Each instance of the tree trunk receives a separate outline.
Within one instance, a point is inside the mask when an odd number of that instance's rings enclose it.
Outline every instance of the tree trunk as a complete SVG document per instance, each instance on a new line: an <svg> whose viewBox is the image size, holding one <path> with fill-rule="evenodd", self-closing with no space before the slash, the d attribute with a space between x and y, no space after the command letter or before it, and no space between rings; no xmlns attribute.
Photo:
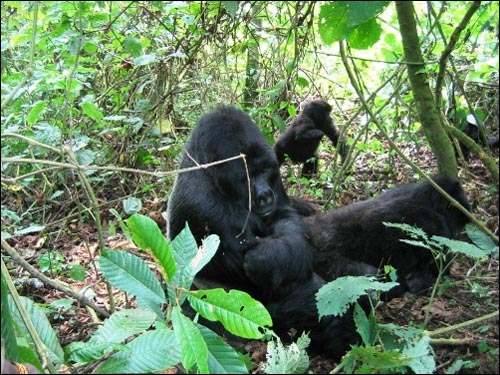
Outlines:
<svg viewBox="0 0 500 375"><path fill-rule="evenodd" d="M442 123L440 114L436 106L432 92L428 84L428 77L425 71L425 66L419 43L414 15L413 1L395 1L400 30L404 51L404 56L407 63L407 69L419 119L423 127L425 135L436 158L438 167L439 173L453 176L457 176L457 164L452 143L448 136Z"/></svg>

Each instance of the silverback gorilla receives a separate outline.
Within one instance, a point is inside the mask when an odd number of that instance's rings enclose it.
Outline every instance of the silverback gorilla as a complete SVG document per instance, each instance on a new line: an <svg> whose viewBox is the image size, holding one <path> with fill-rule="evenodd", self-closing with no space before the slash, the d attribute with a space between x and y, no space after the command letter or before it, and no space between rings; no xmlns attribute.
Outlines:
<svg viewBox="0 0 500 375"><path fill-rule="evenodd" d="M438 235L456 239L469 219L427 182L423 181L418 183L402 184L388 190L375 198L359 202L329 212L314 214L303 219L309 224L316 242L317 253L315 254L314 271L327 280L332 280L340 276L349 275L376 274L379 267L389 264L397 269L400 286L385 297L390 298L398 295L407 290L414 293L422 292L433 285L437 271L431 252L426 249L407 244L398 240L405 237L404 233L398 229L385 227L382 222L404 223L420 227L429 235ZM433 180L465 208L470 211L469 202L458 180L440 175Z"/></svg>
<svg viewBox="0 0 500 375"><path fill-rule="evenodd" d="M201 117L187 142L181 163L181 169L245 154L250 179L251 209L249 213L248 187L246 168L242 158L211 167L178 175L168 203L168 238L173 239L187 223L199 244L207 234L216 234L220 237L221 243L217 253L198 275L201 278L225 287L245 291L264 304L272 315L275 332L285 339L292 327L299 332L310 331L311 345L337 358L344 354L350 345L358 340L350 314L340 318L331 316L318 319L315 294L325 281L313 272L313 250L310 231L290 205L279 175L279 167L274 153L257 126L246 113L232 106L223 106Z"/></svg>
<svg viewBox="0 0 500 375"><path fill-rule="evenodd" d="M313 100L306 103L301 112L291 123L285 132L277 140L274 146L274 150L277 156L280 166L285 160L285 153L295 163L303 163L302 175L309 176L316 172L318 163L316 156L316 151L323 136L326 135L338 149L339 153L344 161L348 151L347 146L341 141L339 141L339 133L330 116L332 108L325 100Z"/></svg>

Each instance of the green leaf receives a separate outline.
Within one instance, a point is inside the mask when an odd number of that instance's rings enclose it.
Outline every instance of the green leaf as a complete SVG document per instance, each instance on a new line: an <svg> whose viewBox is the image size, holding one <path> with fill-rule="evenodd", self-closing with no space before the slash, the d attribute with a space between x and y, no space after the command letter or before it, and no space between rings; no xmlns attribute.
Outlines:
<svg viewBox="0 0 500 375"><path fill-rule="evenodd" d="M187 290L189 290L195 275L191 266L191 263L198 253L198 245L190 230L187 222L186 221L185 226L177 236L172 240L171 244L174 258L178 268L180 271L176 273L172 281L176 285ZM205 258L202 253L200 258Z"/></svg>
<svg viewBox="0 0 500 375"><path fill-rule="evenodd" d="M355 49L362 50L367 49L375 44L379 40L382 33L382 29L375 19L372 19L354 28L347 38L349 42L349 46Z"/></svg>
<svg viewBox="0 0 500 375"><path fill-rule="evenodd" d="M199 373L208 373L208 348L200 332L191 320L182 314L179 306L175 306L172 312L172 322L177 340L181 348L181 361L186 370L189 372L194 365L196 365Z"/></svg>
<svg viewBox="0 0 500 375"><path fill-rule="evenodd" d="M264 369L265 374L305 374L309 366L309 358L306 350L309 345L310 340L304 332L295 343L291 343L290 345L284 346L279 338L275 341L269 341L267 351L266 357L268 359Z"/></svg>
<svg viewBox="0 0 500 375"><path fill-rule="evenodd" d="M14 361L19 361L20 359L19 353L17 347L17 342L15 333L14 328L14 322L9 308L8 299L9 295L4 273L2 271L1 276L1 336L4 341L5 346L2 349L2 354L4 354L3 351L5 348L5 356L10 359Z"/></svg>
<svg viewBox="0 0 500 375"><path fill-rule="evenodd" d="M104 117L104 116L102 112L98 107L98 106L91 102L86 101L81 104L81 107L83 111L87 116L96 121L101 121Z"/></svg>
<svg viewBox="0 0 500 375"><path fill-rule="evenodd" d="M387 291L400 284L393 282L377 282L375 277L361 276L344 276L336 279L322 286L316 294L318 310L320 318L327 315L344 315L351 304L370 291Z"/></svg>
<svg viewBox="0 0 500 375"><path fill-rule="evenodd" d="M348 19L347 16L347 10L344 2L327 2L321 6L318 18L318 29L321 39L326 45L330 45L337 41L343 40L347 37L349 30L347 24Z"/></svg>
<svg viewBox="0 0 500 375"><path fill-rule="evenodd" d="M132 37L127 37L123 42L123 46L126 51L133 57L137 57L141 55L142 51L142 46L138 38Z"/></svg>
<svg viewBox="0 0 500 375"><path fill-rule="evenodd" d="M212 258L215 254L218 248L220 243L220 238L216 235L210 235L202 240L202 246L199 248L197 253L190 263L190 267L193 275L196 275Z"/></svg>
<svg viewBox="0 0 500 375"><path fill-rule="evenodd" d="M93 163L95 159L95 155L93 151L89 150L79 150L75 152L75 156L79 164L85 166L85 165L89 165Z"/></svg>
<svg viewBox="0 0 500 375"><path fill-rule="evenodd" d="M408 358L410 358L408 365L412 370L416 374L433 374L436 368L433 352L432 348L430 344L430 337L424 334L415 342L408 342L408 346L402 353Z"/></svg>
<svg viewBox="0 0 500 375"><path fill-rule="evenodd" d="M270 314L260 302L254 299L247 293L237 290L231 290L227 292L221 288L209 290L200 290L193 292L188 295L188 299L194 309L203 317L211 321L220 321L228 331L240 337L258 339L264 336L272 325L272 320Z"/></svg>
<svg viewBox="0 0 500 375"><path fill-rule="evenodd" d="M467 235L476 246L488 252L497 247L497 246L494 242L487 234L482 231L476 226L471 224L467 224L465 228Z"/></svg>
<svg viewBox="0 0 500 375"><path fill-rule="evenodd" d="M353 28L357 26L365 23L370 20L374 20L376 16L382 12L387 6L391 2L387 1L366 1L362 2L356 1L349 1L345 2L340 2L345 4L347 11L348 22L347 24L349 28Z"/></svg>
<svg viewBox="0 0 500 375"><path fill-rule="evenodd" d="M160 304L166 302L165 295L161 285L152 272L142 259L130 253L123 251L104 251L100 257L99 261L101 268L103 274L113 286L137 296Z"/></svg>
<svg viewBox="0 0 500 375"><path fill-rule="evenodd" d="M128 197L122 201L122 205L124 210L126 214L130 215L138 213L142 208L142 202L140 199L133 197Z"/></svg>
<svg viewBox="0 0 500 375"><path fill-rule="evenodd" d="M176 265L174 259L172 247L167 241L155 222L150 218L146 216L138 214L134 214L130 218L126 220L126 224L129 230L133 240L136 245L143 250L151 250L151 251L165 271L165 277L170 282L176 270Z"/></svg>
<svg viewBox="0 0 500 375"><path fill-rule="evenodd" d="M77 263L69 263L67 271L67 275L74 280L80 281L84 281L86 276L86 272L84 267Z"/></svg>
<svg viewBox="0 0 500 375"><path fill-rule="evenodd" d="M124 309L113 314L105 321L103 327L97 330L88 342L75 342L70 344L66 349L67 356L72 360L82 363L87 363L99 359L105 354L115 349L119 349L124 340L149 328L154 322L156 315L151 310L137 309Z"/></svg>
<svg viewBox="0 0 500 375"><path fill-rule="evenodd" d="M159 329L151 331L145 332L129 343L120 351L112 356L101 365L95 372L99 374L124 374L159 373L174 366L179 362L180 358L179 346L173 331L169 329Z"/></svg>
<svg viewBox="0 0 500 375"><path fill-rule="evenodd" d="M358 303L356 303L354 313L354 320L356 327L357 331L361 337L364 345L369 346L374 345L378 336L378 324L376 318L374 314L370 312L366 314Z"/></svg>
<svg viewBox="0 0 500 375"><path fill-rule="evenodd" d="M431 240L439 244L440 245L448 247L450 252L455 253L460 253L466 255L475 259L484 259L488 256L483 250L476 246L459 240L453 240L445 237L439 236L432 236Z"/></svg>
<svg viewBox="0 0 500 375"><path fill-rule="evenodd" d="M222 3L226 9L233 19L236 17L237 9L238 9L239 1L222 1Z"/></svg>
<svg viewBox="0 0 500 375"><path fill-rule="evenodd" d="M54 364L57 368L64 362L64 353L62 348L59 343L56 332L52 327L43 310L39 307L30 299L26 297L20 296L20 298L22 305L26 311L42 342L45 346ZM9 296L9 307L13 318L18 324L23 333L26 337L30 337L27 329L10 295Z"/></svg>
<svg viewBox="0 0 500 375"><path fill-rule="evenodd" d="M197 323L196 325L206 343L208 350L208 369L211 374L247 374L248 370L245 363L237 352L214 332L208 328Z"/></svg>
<svg viewBox="0 0 500 375"><path fill-rule="evenodd" d="M46 106L46 102L44 101L38 101L33 107L26 118L26 122L30 125L35 125L33 124L37 123L39 117L41 113L45 108Z"/></svg>

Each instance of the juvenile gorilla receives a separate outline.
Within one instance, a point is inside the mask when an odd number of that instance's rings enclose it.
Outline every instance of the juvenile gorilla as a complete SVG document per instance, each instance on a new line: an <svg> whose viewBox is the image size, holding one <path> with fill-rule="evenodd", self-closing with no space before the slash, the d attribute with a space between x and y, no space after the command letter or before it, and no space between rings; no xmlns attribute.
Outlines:
<svg viewBox="0 0 500 375"><path fill-rule="evenodd" d="M328 136L337 149L344 160L348 152L348 148L343 142L339 142L339 133L330 116L332 108L325 100L314 100L305 104L301 112L291 123L287 130L279 137L274 146L274 150L278 159L280 166L285 160L286 154L295 163L303 163L302 175L309 176L316 172L318 163L316 156L316 151L320 142L324 135Z"/></svg>
<svg viewBox="0 0 500 375"><path fill-rule="evenodd" d="M299 331L310 331L313 346L338 358L359 338L354 329L351 315L340 318L326 317L319 320L314 295L325 282L313 270L313 250L310 231L290 204L281 182L278 163L275 155L256 125L246 113L234 107L225 106L201 117L187 142L181 164L181 169L245 154L250 179L251 207L249 211L247 174L244 161L240 159L178 175L168 203L168 238L173 239L187 223L199 244L206 235L213 233L219 235L221 243L217 253L198 275L202 280L228 288L243 290L266 305L273 319L273 329L285 340L291 327Z"/></svg>
<svg viewBox="0 0 500 375"><path fill-rule="evenodd" d="M345 206L336 210L303 218L309 224L316 242L317 253L315 254L314 271L327 280L346 275L377 274L377 270L387 263L398 269L398 279L400 286L387 295L388 299L399 295L406 290L415 293L422 292L433 285L437 271L431 252L426 249L406 244L398 239L406 237L400 229L384 227L383 222L404 223L420 227L429 235L438 235L455 239L463 229L468 220L466 216L451 204L426 181L417 183L402 184L387 191L375 198ZM443 176L433 179L436 183L468 210L470 210L469 202L459 182L455 179Z"/></svg>

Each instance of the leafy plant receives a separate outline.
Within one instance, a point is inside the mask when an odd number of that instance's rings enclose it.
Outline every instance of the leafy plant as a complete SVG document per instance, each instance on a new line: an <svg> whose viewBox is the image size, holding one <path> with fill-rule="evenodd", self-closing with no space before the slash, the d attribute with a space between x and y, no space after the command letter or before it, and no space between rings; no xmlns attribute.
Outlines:
<svg viewBox="0 0 500 375"><path fill-rule="evenodd" d="M361 276L345 276L330 282L323 286L317 293L318 309L320 316L329 315L343 315L354 305L354 320L356 328L362 340L362 345L354 345L342 359L335 372L354 373L406 373L410 369L416 373L432 373L435 369L432 349L429 343L430 337L421 329L410 327L402 327L392 324L381 324L377 322L374 308L365 313L359 303L359 299L369 295L370 301L378 301L379 292L385 292L399 284L394 282L378 282L375 277Z"/></svg>
<svg viewBox="0 0 500 375"><path fill-rule="evenodd" d="M267 374L300 374L305 373L309 366L309 357L306 350L310 343L309 337L304 333L296 340L298 341L287 346L284 346L279 338L274 341L269 341L266 355L267 359L267 363L265 364L264 371Z"/></svg>
<svg viewBox="0 0 500 375"><path fill-rule="evenodd" d="M378 299L379 292L387 291L398 284L394 282L381 283L374 277L361 276L357 277L348 276L339 278L324 285L317 293L317 303L320 316L329 315L343 315L354 305L354 320L356 328L361 337L363 345L355 345L344 357L334 372L357 373L405 373L410 370L416 373L431 373L436 369L429 334L421 328L413 327L401 327L394 324L382 324L377 322L374 309L365 314L358 301L363 296L369 296L373 308ZM472 244L439 236L428 236L422 229L405 224L391 223L383 223L389 227L399 228L412 239L404 239L400 241L424 248L431 251L438 267L439 273L431 295L431 301L436 293L441 277L445 271L449 261L448 254L452 255L463 254L476 259L484 259L492 250L491 243L485 239L471 228L469 230L477 242L484 245L482 249ZM428 320L428 310L424 322L424 328Z"/></svg>
<svg viewBox="0 0 500 375"><path fill-rule="evenodd" d="M219 321L230 332L240 337L258 339L272 332L268 329L272 324L270 316L264 306L246 293L236 290L227 291L219 289L189 291L195 276L216 252L220 240L214 235L208 236L199 249L187 225L171 243L167 241L154 221L146 216L134 214L125 223L129 234L138 247L151 253L162 268L167 294L162 285L142 259L128 252L111 250L102 254L99 262L103 274L112 285L135 296L139 308L122 310L114 313L88 342L73 342L65 348L69 360L80 363L91 363L104 359L97 369L97 373L143 373L160 371L181 363L187 371L207 373L248 373L245 363L235 350L209 329L197 323L183 313L182 306L186 301L201 316L211 321Z"/></svg>

